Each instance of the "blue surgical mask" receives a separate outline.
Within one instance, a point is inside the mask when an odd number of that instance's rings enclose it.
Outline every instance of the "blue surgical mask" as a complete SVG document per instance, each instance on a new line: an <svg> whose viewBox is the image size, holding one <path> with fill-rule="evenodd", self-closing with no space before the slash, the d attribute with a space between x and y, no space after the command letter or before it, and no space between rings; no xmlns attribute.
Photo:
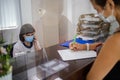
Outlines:
<svg viewBox="0 0 120 80"><path fill-rule="evenodd" d="M34 40L34 36L26 36L25 39L25 41L30 42L32 42Z"/></svg>
<svg viewBox="0 0 120 80"><path fill-rule="evenodd" d="M114 15L113 14L114 10L112 10L112 14L106 18L103 16L104 11L101 13L99 13L99 17L105 22L110 22L111 23L116 21L116 19Z"/></svg>

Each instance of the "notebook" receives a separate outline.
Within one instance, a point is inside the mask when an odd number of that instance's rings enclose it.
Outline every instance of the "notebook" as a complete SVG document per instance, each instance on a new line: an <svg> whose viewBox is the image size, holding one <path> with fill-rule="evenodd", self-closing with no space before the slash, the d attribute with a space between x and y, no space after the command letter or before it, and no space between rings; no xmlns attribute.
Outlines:
<svg viewBox="0 0 120 80"><path fill-rule="evenodd" d="M74 51L69 49L65 49L63 50L58 50L59 55L61 56L62 60L66 61L71 60L83 59L88 58L96 57L97 55L98 54L94 51L93 50L89 51L84 50L82 51Z"/></svg>

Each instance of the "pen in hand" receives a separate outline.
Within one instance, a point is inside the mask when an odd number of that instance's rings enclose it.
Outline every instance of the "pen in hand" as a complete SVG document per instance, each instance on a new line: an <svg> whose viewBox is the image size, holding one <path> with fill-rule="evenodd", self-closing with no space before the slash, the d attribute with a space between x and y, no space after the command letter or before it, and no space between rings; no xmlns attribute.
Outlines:
<svg viewBox="0 0 120 80"><path fill-rule="evenodd" d="M77 34L76 34L73 39L73 43L77 42L76 41Z"/></svg>
<svg viewBox="0 0 120 80"><path fill-rule="evenodd" d="M73 41L70 45L70 49L76 51L77 49L77 47L78 43L77 45L76 40L77 34L73 37Z"/></svg>

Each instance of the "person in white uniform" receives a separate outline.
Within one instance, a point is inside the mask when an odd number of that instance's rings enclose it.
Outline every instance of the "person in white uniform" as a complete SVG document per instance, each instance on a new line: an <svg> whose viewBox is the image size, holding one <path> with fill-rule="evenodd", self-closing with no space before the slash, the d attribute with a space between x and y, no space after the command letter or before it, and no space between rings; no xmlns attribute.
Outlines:
<svg viewBox="0 0 120 80"><path fill-rule="evenodd" d="M17 41L17 42L13 47L13 57L21 56L19 55L21 54L28 53L32 51L37 51L37 52L41 50L40 44L39 43L36 37L35 36L35 30L31 24L25 24L23 25L22 26L20 31L19 38L21 40Z"/></svg>

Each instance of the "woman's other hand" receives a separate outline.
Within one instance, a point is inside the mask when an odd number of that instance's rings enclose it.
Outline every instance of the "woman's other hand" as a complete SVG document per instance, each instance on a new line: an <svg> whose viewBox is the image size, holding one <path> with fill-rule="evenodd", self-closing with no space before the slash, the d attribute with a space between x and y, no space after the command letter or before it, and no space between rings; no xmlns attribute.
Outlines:
<svg viewBox="0 0 120 80"><path fill-rule="evenodd" d="M34 45L36 51L40 51L41 49L39 42L36 36L34 36L34 43L33 41Z"/></svg>
<svg viewBox="0 0 120 80"><path fill-rule="evenodd" d="M103 43L101 42L95 42L97 43L90 44L90 50L96 50L97 47L103 45Z"/></svg>

